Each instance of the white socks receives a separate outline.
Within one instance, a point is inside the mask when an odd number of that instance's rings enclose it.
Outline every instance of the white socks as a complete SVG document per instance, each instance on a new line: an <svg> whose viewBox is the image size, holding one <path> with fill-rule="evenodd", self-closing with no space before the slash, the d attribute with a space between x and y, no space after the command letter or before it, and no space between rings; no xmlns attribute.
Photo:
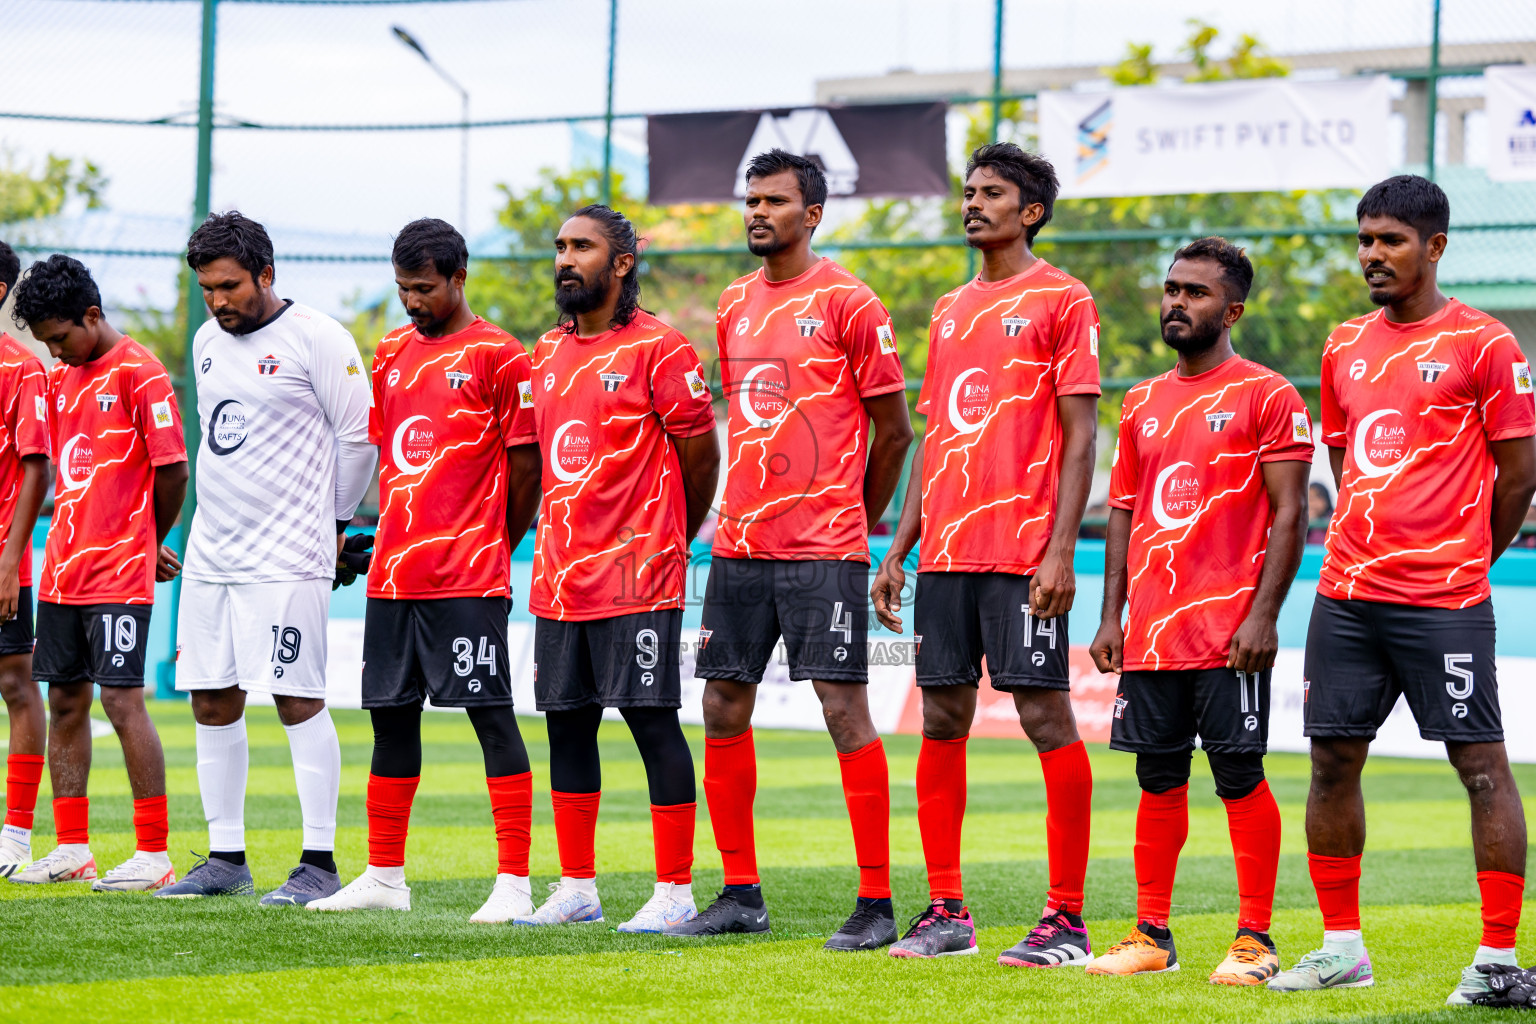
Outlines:
<svg viewBox="0 0 1536 1024"><path fill-rule="evenodd" d="M405 876L403 866L387 867L379 867L369 864L365 870L365 874L374 879L388 886L399 888L405 886Z"/></svg>
<svg viewBox="0 0 1536 1024"><path fill-rule="evenodd" d="M561 885L594 898L598 896L595 878L576 878L561 876Z"/></svg>
<svg viewBox="0 0 1536 1024"><path fill-rule="evenodd" d="M1360 956L1364 954L1363 933L1359 930L1324 930L1323 952Z"/></svg>
<svg viewBox="0 0 1536 1024"><path fill-rule="evenodd" d="M1503 949L1479 945L1473 960L1474 964L1488 963L1493 964L1503 964L1517 966L1516 949Z"/></svg>
<svg viewBox="0 0 1536 1024"><path fill-rule="evenodd" d="M328 709L323 708L318 714L297 725L284 727L288 737L303 821L303 850L334 851L340 775L340 754L338 737Z"/></svg>
<svg viewBox="0 0 1536 1024"><path fill-rule="evenodd" d="M237 722L224 726L196 725L197 776L206 819L209 823L209 851L238 852L245 850L243 810L248 774L248 741L244 715Z"/></svg>

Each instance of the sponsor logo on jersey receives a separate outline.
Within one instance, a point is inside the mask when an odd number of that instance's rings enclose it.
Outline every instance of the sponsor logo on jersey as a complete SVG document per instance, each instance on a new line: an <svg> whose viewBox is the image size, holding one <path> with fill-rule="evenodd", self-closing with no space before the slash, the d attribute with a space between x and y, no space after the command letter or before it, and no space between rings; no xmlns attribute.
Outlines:
<svg viewBox="0 0 1536 1024"><path fill-rule="evenodd" d="M262 357L257 360L258 373L261 375L275 375L280 367L280 362L272 353Z"/></svg>
<svg viewBox="0 0 1536 1024"><path fill-rule="evenodd" d="M346 372L348 376L355 376L360 374L361 370L357 358L353 357L348 362L346 366Z"/></svg>
<svg viewBox="0 0 1536 1024"><path fill-rule="evenodd" d="M1435 383L1443 372L1448 368L1448 364L1432 361L1419 361L1417 365L1423 383Z"/></svg>
<svg viewBox="0 0 1536 1024"><path fill-rule="evenodd" d="M761 363L751 368L742 378L738 397L740 410L748 423L755 424L762 429L768 429L781 420L787 412L789 405L787 395L788 381L784 370L778 363Z"/></svg>
<svg viewBox="0 0 1536 1024"><path fill-rule="evenodd" d="M1089 346L1090 354L1097 357L1098 353L1099 331L1098 325L1094 324L1089 326Z"/></svg>
<svg viewBox="0 0 1536 1024"><path fill-rule="evenodd" d="M1353 380L1361 380L1364 376L1367 369L1367 362L1363 359L1356 359L1351 365L1349 371L1349 377Z"/></svg>
<svg viewBox="0 0 1536 1024"><path fill-rule="evenodd" d="M1374 411L1363 418L1356 429L1353 452L1355 462L1360 472L1369 477L1378 477L1394 472L1408 453L1408 430L1399 411L1394 408Z"/></svg>
<svg viewBox="0 0 1536 1024"><path fill-rule="evenodd" d="M167 399L151 404L151 411L156 429L164 429L172 426L173 420L171 409L171 401Z"/></svg>
<svg viewBox="0 0 1536 1024"><path fill-rule="evenodd" d="M1292 416L1293 437L1295 441L1311 443L1313 440L1311 432L1310 419L1307 412L1294 412Z"/></svg>
<svg viewBox="0 0 1536 1024"><path fill-rule="evenodd" d="M95 399L101 412L110 412L117 400L118 396L114 394L104 392L95 394Z"/></svg>
<svg viewBox="0 0 1536 1024"><path fill-rule="evenodd" d="M1235 413L1220 411L1212 413L1208 413L1205 417L1211 432L1223 432L1227 424L1235 417Z"/></svg>
<svg viewBox="0 0 1536 1024"><path fill-rule="evenodd" d="M806 317L804 318L796 318L795 322L802 337L811 337L817 329L824 325L824 321L814 318Z"/></svg>
<svg viewBox="0 0 1536 1024"><path fill-rule="evenodd" d="M945 321L940 330L940 336L945 339L950 338L955 331L956 323L953 319Z"/></svg>
<svg viewBox="0 0 1536 1024"><path fill-rule="evenodd" d="M1163 469L1156 478L1153 495L1152 509L1154 518L1162 529L1175 529L1187 526L1196 521L1200 505L1201 488L1192 463L1186 461L1176 463Z"/></svg>
<svg viewBox="0 0 1536 1024"><path fill-rule="evenodd" d="M610 373L600 373L599 377L605 392L616 392L621 385L627 380L628 376L627 374L609 372Z"/></svg>
<svg viewBox="0 0 1536 1024"><path fill-rule="evenodd" d="M519 408L524 409L530 409L534 407L532 381L520 381L518 384Z"/></svg>
<svg viewBox="0 0 1536 1024"><path fill-rule="evenodd" d="M699 371L691 370L685 372L684 379L692 398L702 398L709 395L709 388Z"/></svg>
<svg viewBox="0 0 1536 1024"><path fill-rule="evenodd" d="M401 374L399 368L392 368L386 376L386 385L392 387L396 385L399 381Z"/></svg>
<svg viewBox="0 0 1536 1024"><path fill-rule="evenodd" d="M1529 394L1533 392L1533 384L1529 362L1514 362L1512 368L1516 393Z"/></svg>
<svg viewBox="0 0 1536 1024"><path fill-rule="evenodd" d="M71 491L82 489L89 484L91 475L93 454L91 438L84 433L73 436L65 442L60 452L57 462L59 477L66 489Z"/></svg>
<svg viewBox="0 0 1536 1024"><path fill-rule="evenodd" d="M56 397L56 409L61 412L64 410L66 402L65 397L62 392Z"/></svg>
<svg viewBox="0 0 1536 1024"><path fill-rule="evenodd" d="M892 326L888 325L877 325L876 332L881 352L885 354L893 354L897 351Z"/></svg>
<svg viewBox="0 0 1536 1024"><path fill-rule="evenodd" d="M200 369L203 374L207 373L211 367L212 362L211 357L206 357L202 360Z"/></svg>
<svg viewBox="0 0 1536 1024"><path fill-rule="evenodd" d="M1144 437L1152 437L1157 431L1160 423L1156 417L1149 417L1142 423L1142 433Z"/></svg>
<svg viewBox="0 0 1536 1024"><path fill-rule="evenodd" d="M1015 337L1020 335L1023 329L1029 325L1031 321L1027 318L1017 317L1003 317L1001 320L1007 337Z"/></svg>
<svg viewBox="0 0 1536 1024"><path fill-rule="evenodd" d="M563 482L576 482L582 478L592 463L594 450L593 433L585 423L578 419L572 419L559 426L553 435L551 447L551 468L557 478Z"/></svg>
<svg viewBox="0 0 1536 1024"><path fill-rule="evenodd" d="M216 455L223 456L230 454L239 448L247 437L248 429L247 417L242 404L235 400L226 400L219 403L212 412L206 436L209 449Z"/></svg>
<svg viewBox="0 0 1536 1024"><path fill-rule="evenodd" d="M42 396L34 396L34 400L35 418L39 421L46 422L46 402Z"/></svg>
<svg viewBox="0 0 1536 1024"><path fill-rule="evenodd" d="M949 419L953 429L962 434L974 433L985 426L991 406L989 377L982 368L973 367L960 372L951 386L948 408Z"/></svg>
<svg viewBox="0 0 1536 1024"><path fill-rule="evenodd" d="M457 390L462 388L465 383L472 379L472 375L461 371L446 371L445 376L448 382L450 389Z"/></svg>
<svg viewBox="0 0 1536 1024"><path fill-rule="evenodd" d="M546 391L549 391L553 390L555 383L555 377L553 373L547 373L544 379L544 386Z"/></svg>
<svg viewBox="0 0 1536 1024"><path fill-rule="evenodd" d="M741 336L745 334L749 326L749 317L743 316L737 323L735 332L737 336Z"/></svg>
<svg viewBox="0 0 1536 1024"><path fill-rule="evenodd" d="M395 432L391 448L394 465L399 472L409 475L418 475L430 467L435 449L435 433L429 417L419 414L408 417L400 423Z"/></svg>

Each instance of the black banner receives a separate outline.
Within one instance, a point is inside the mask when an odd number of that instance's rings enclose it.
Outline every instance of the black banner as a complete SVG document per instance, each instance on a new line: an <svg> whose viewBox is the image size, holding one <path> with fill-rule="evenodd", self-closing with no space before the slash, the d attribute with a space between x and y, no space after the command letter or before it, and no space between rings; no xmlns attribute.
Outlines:
<svg viewBox="0 0 1536 1024"><path fill-rule="evenodd" d="M659 205L692 202L729 202L744 195L744 168L754 154L776 147L817 159L827 173L830 196L923 196L948 194L944 102L823 108L816 107L652 116L648 118L649 202Z"/></svg>

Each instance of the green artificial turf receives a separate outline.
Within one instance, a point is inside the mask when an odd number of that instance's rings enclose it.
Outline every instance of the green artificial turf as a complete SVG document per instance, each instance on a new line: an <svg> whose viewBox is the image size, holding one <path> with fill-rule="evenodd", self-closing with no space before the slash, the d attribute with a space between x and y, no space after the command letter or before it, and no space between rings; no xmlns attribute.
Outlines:
<svg viewBox="0 0 1536 1024"><path fill-rule="evenodd" d="M981 955L922 962L823 952L819 945L851 910L857 882L835 756L824 734L758 731L757 850L774 927L771 935L697 940L618 935L614 927L648 898L652 877L648 803L639 758L622 724L605 725L600 743L607 773L596 849L606 924L530 929L468 924L495 871L495 847L478 748L462 715L425 717L424 769L407 852L413 910L324 915L293 908L258 908L254 900L162 901L136 894L91 894L81 885L30 887L0 883L0 1006L16 1021L308 1020L341 1021L627 1020L828 1021L902 1020L1237 1021L1483 1019L1514 1015L1442 1007L1478 940L1477 894L1461 785L1445 763L1374 758L1365 775L1370 830L1362 890L1366 934L1379 980L1374 989L1291 996L1210 986L1205 978L1232 938L1236 893L1224 812L1199 756L1191 789L1191 829L1175 891L1174 924L1182 971L1127 979L1088 977L1078 970L1028 971L998 967L994 957L1021 937L1037 918L1047 883L1039 761L1025 742L973 740L969 749L969 808L963 850L968 900L980 926ZM1131 757L1092 747L1096 810L1086 906L1094 944L1102 950L1127 931L1136 907L1132 849L1137 794ZM278 886L298 854L298 813L285 736L271 709L250 710L249 856L259 889ZM1301 825L1308 769L1304 756L1272 755L1267 768L1286 825L1273 934L1286 964L1318 943L1321 926L1307 874ZM196 785L193 728L184 704L152 704L166 747L174 861L183 872L206 843ZM912 780L918 747L915 737L886 738L891 763L893 884L900 918L920 911L926 894ZM371 733L363 712L335 712L344 765L337 858L348 879L366 860L365 789ZM114 738L98 739L92 775L92 848L103 870L132 853L131 800ZM537 890L558 874L548 798L535 797L532 868ZM721 879L702 798L694 894L702 905ZM547 786L547 746L540 719L522 719L538 787ZM52 826L45 780L33 852L49 849ZM1536 768L1516 768L1523 790L1536 796ZM700 771L702 736L689 729Z"/></svg>

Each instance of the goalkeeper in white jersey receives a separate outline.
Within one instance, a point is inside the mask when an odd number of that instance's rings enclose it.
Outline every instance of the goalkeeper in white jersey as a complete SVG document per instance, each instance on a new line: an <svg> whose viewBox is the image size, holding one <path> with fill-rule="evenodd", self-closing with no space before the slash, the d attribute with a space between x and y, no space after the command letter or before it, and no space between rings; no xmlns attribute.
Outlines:
<svg viewBox="0 0 1536 1024"><path fill-rule="evenodd" d="M248 693L271 694L289 739L303 821L303 851L283 886L263 896L262 904L302 904L338 891L339 879L333 856L340 764L338 737L325 704L328 605L334 579L367 569L365 552L343 552L344 532L371 480L377 453L368 440L370 382L354 340L341 324L318 311L279 297L274 288L273 246L262 225L233 212L211 216L190 236L187 258L213 317L194 337L194 379L202 433L194 474L197 504L185 553L178 631L176 686L190 693L196 724L198 779L209 830L210 855L178 883L157 894L168 898L249 894L255 890L246 855L243 817L249 754L244 711Z"/></svg>

